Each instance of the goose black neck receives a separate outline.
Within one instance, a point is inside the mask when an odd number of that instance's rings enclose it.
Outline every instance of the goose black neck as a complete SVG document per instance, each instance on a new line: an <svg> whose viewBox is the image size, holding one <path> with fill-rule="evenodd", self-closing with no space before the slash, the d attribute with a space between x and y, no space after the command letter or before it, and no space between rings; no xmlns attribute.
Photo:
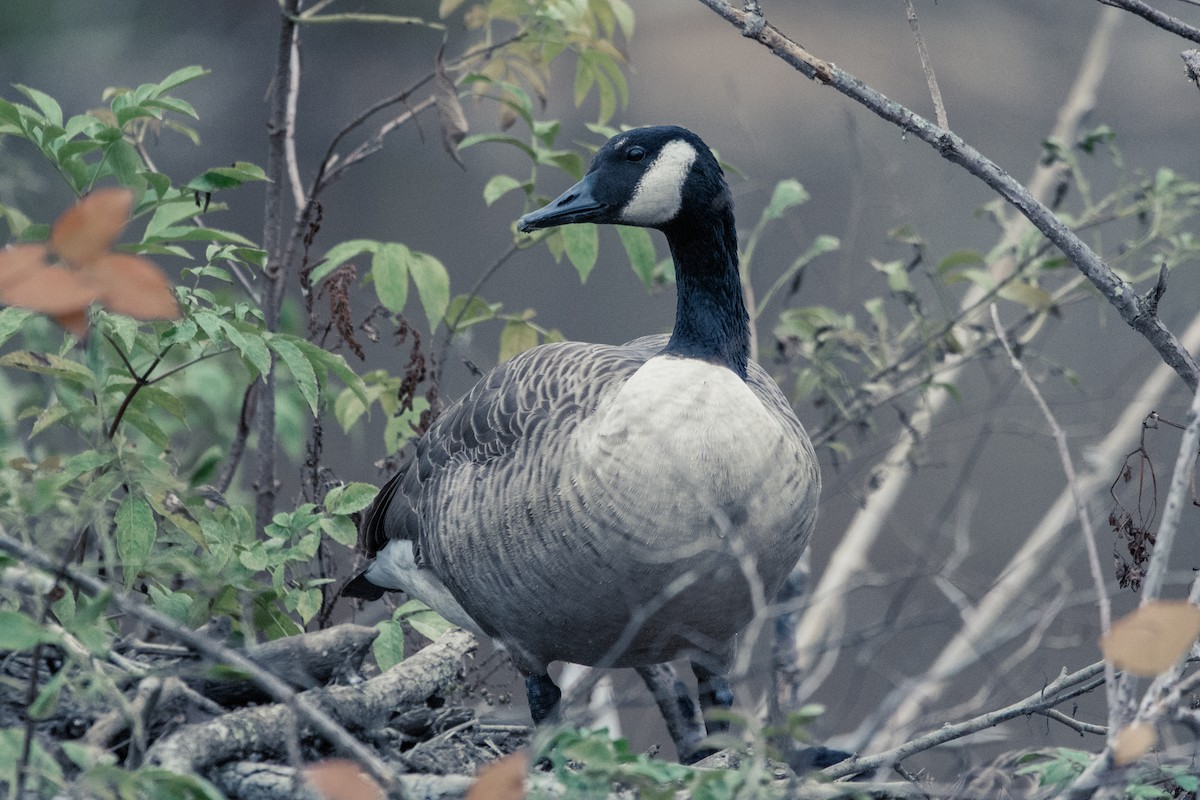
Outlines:
<svg viewBox="0 0 1200 800"><path fill-rule="evenodd" d="M709 214L680 218L664 227L676 268L677 310L673 332L664 353L684 357L695 358L726 366L746 379L750 337L749 320L742 294L738 264L737 241L731 204L725 203L723 208L712 208Z"/></svg>

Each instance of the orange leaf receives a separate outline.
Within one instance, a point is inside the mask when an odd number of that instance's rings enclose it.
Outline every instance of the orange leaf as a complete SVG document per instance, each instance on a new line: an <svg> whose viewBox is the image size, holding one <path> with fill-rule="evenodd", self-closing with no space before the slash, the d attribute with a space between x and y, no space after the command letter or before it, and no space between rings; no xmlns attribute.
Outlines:
<svg viewBox="0 0 1200 800"><path fill-rule="evenodd" d="M46 266L20 280L0 287L0 302L10 305L19 306L54 316L83 311L99 297L99 290L87 282L78 273L59 266Z"/></svg>
<svg viewBox="0 0 1200 800"><path fill-rule="evenodd" d="M303 770L306 780L319 795L327 800L384 800L386 795L382 788L354 762L346 759L329 759L307 767Z"/></svg>
<svg viewBox="0 0 1200 800"><path fill-rule="evenodd" d="M179 309L169 281L163 272L151 262L141 257L122 253L110 253L80 269L81 274L98 289L100 301L109 310L139 319L173 319L179 317Z"/></svg>
<svg viewBox="0 0 1200 800"><path fill-rule="evenodd" d="M87 307L78 311L69 312L64 314L53 315L53 318L58 325L73 334L80 339L85 339L88 329L88 316Z"/></svg>
<svg viewBox="0 0 1200 800"><path fill-rule="evenodd" d="M95 191L66 211L56 220L50 232L49 245L51 250L65 260L77 266L88 264L108 252L129 220L133 201L133 193L126 189L109 188Z"/></svg>
<svg viewBox="0 0 1200 800"><path fill-rule="evenodd" d="M47 248L40 244L15 245L0 251L0 290L23 280L39 270L47 266Z"/></svg>
<svg viewBox="0 0 1200 800"><path fill-rule="evenodd" d="M467 792L466 800L522 800L526 797L525 782L528 766L528 756L523 752L516 752L487 765L480 770Z"/></svg>
<svg viewBox="0 0 1200 800"><path fill-rule="evenodd" d="M1157 738L1155 730L1152 725L1142 722L1134 722L1118 731L1113 743L1113 760L1116 766L1126 766L1138 760L1156 744Z"/></svg>
<svg viewBox="0 0 1200 800"><path fill-rule="evenodd" d="M1200 608L1185 601L1151 601L1113 624L1108 634L1100 638L1100 646L1106 660L1118 668L1140 677L1153 677L1166 671L1188 652L1200 635Z"/></svg>

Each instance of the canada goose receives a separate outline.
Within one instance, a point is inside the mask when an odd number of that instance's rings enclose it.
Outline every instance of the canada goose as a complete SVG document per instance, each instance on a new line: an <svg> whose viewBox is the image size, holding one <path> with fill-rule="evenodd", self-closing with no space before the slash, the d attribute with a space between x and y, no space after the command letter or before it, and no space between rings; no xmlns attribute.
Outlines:
<svg viewBox="0 0 1200 800"><path fill-rule="evenodd" d="M519 219L520 231L590 221L656 228L666 235L676 267L677 313L672 335L643 337L619 346L567 342L538 346L498 366L437 419L417 444L415 457L387 482L364 517L359 544L375 561L343 590L348 596L375 599L386 590L405 590L456 624L493 637L505 646L525 678L532 718L540 723L552 713L561 695L546 671L553 660L609 667L641 666L691 656L704 709L733 703L725 672L734 638L789 575L809 539L817 513L820 477L811 443L777 384L749 355L749 324L741 290L731 196L716 158L699 137L681 127L648 127L620 133L599 149L585 177L548 205Z"/></svg>

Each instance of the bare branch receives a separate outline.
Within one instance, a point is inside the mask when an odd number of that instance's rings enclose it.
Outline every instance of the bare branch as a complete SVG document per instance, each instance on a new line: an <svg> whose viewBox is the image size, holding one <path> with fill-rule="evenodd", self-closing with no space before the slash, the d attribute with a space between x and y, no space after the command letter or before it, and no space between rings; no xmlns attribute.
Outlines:
<svg viewBox="0 0 1200 800"><path fill-rule="evenodd" d="M1003 331L997 308L994 303L990 309L993 323L999 340L1008 356L1011 365L1034 400L1051 430L1051 435L1055 442L1079 523L1082 531L1098 605L1102 632L1107 633L1111 627L1111 608L1090 517L1087 511L1086 499L1075 470L1065 434L1034 382L1015 355ZM1111 729L1121 714L1114 669L1111 663L1105 661L1105 677Z"/></svg>
<svg viewBox="0 0 1200 800"><path fill-rule="evenodd" d="M1081 685L1095 687L1095 683L1087 683L1104 671L1104 662L1097 662L1070 674L1065 673L1043 689L1018 702L997 710L986 713L954 725L947 725L889 750L869 757L851 759L826 769L822 773L826 778L835 779L863 773L885 766L897 765L910 756L948 742L994 726L1007 720L1048 709L1070 697L1068 690Z"/></svg>
<svg viewBox="0 0 1200 800"><path fill-rule="evenodd" d="M1161 521L1143 587L1142 604L1158 599L1165 582L1169 562L1183 508L1191 506L1190 493L1195 468L1197 452L1200 448L1200 390L1193 397L1181 442ZM1190 599L1193 603L1200 601L1200 577L1193 585Z"/></svg>
<svg viewBox="0 0 1200 800"><path fill-rule="evenodd" d="M936 118L940 126L948 129L949 125L947 116L931 58L920 30L917 15L912 0L905 0L906 16L914 37L923 70L934 106Z"/></svg>
<svg viewBox="0 0 1200 800"><path fill-rule="evenodd" d="M264 208L263 246L268 258L263 270L265 282L262 307L264 327L269 332L278 331L279 317L290 260L285 252L284 225L284 205L289 139L294 139L294 115L288 112L295 102L290 93L298 87L298 76L292 75L299 62L296 52L299 32L295 19L299 11L300 0L284 0L281 10L279 39L276 56L268 133L268 155L265 173L269 181ZM274 359L272 355L272 366L262 378L264 386L256 401L256 430L258 437L259 467L256 485L256 525L261 532L273 517L278 488L276 478L275 382Z"/></svg>
<svg viewBox="0 0 1200 800"><path fill-rule="evenodd" d="M792 649L798 655L797 668L804 672L812 668L811 655L821 652L820 641L836 634L834 628L842 624L844 608L840 590L864 567L872 546L906 487L910 472L902 467L918 437L925 436L950 399L946 392L932 392L925 398L882 461L881 482L854 517L839 543L815 590L815 595L828 600L814 606L802 617L793 634L795 640ZM1078 74L1054 128L1053 135L1070 139L1079 120L1090 106L1098 82L1107 62L1108 42L1121 13L1114 11L1101 16ZM1006 222L999 249L1008 251L1026 233L1027 225L1020 216ZM1055 173L1050 168L1038 166L1030 183L1042 198L1051 194ZM950 354L938 379L946 383L955 383L966 359ZM978 307L988 291L975 285L959 304L961 314ZM1008 258L997 262L992 272L998 284L1015 271L1013 260Z"/></svg>
<svg viewBox="0 0 1200 800"><path fill-rule="evenodd" d="M970 619L935 658L921 684L913 687L885 727L885 731L902 730L917 718L922 708L942 693L950 679L978 659L979 653L988 649L981 643L994 635L996 625L1015 601L1026 593L1030 584L1043 573L1046 555L1057 542L1073 516L1074 505L1069 490L1063 489L1019 549L999 571L995 586L977 603ZM1139 388L1138 397L1122 413L1106 436L1092 448L1088 472L1079 478L1080 486L1086 495L1109 484L1113 470L1124 460L1148 410L1159 404L1173 382L1174 373L1165 365L1159 365ZM1186 346L1200 348L1200 316L1196 316L1183 335Z"/></svg>
<svg viewBox="0 0 1200 800"><path fill-rule="evenodd" d="M1199 29L1154 8L1141 0L1098 0L1103 4L1124 10L1141 17L1152 24L1169 32L1194 42L1200 43L1200 29Z"/></svg>
<svg viewBox="0 0 1200 800"><path fill-rule="evenodd" d="M1103 262L1100 257L1027 189L996 164L951 131L942 128L883 95L833 64L813 55L758 15L738 10L721 0L699 0L705 5L807 77L832 87L863 105L880 117L935 148L943 158L962 167L985 183L1016 208L1042 232L1102 294L1131 328L1143 335L1164 361L1174 369L1190 388L1195 389L1200 381L1200 368L1190 354L1156 316L1146 313L1144 303L1131 286Z"/></svg>
<svg viewBox="0 0 1200 800"><path fill-rule="evenodd" d="M35 547L26 545L0 530L0 550L16 556L20 562L54 574L61 574L63 579L93 596L107 596L112 607L134 619L153 627L172 639L205 656L215 663L227 664L245 672L271 697L289 706L296 716L308 722L318 733L357 761L377 780L386 785L394 785L395 777L390 768L367 748L352 737L325 712L294 692L280 679L241 654L183 626L153 609L140 605L123 592L114 592L110 586L70 566L57 564L50 556Z"/></svg>

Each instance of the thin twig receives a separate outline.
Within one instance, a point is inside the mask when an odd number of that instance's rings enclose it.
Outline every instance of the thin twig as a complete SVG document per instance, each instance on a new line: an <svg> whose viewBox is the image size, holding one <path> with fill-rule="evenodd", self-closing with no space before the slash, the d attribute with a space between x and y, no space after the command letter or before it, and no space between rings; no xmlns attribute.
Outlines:
<svg viewBox="0 0 1200 800"><path fill-rule="evenodd" d="M917 15L912 0L905 0L906 16L914 37L923 70L934 106L936 118L940 126L948 129L949 125L947 116L931 58L920 30Z"/></svg>
<svg viewBox="0 0 1200 800"><path fill-rule="evenodd" d="M1166 578L1169 561L1183 508L1191 507L1190 490L1197 452L1200 447L1200 390L1193 397L1188 414L1164 509L1143 586L1141 601L1143 605L1159 598ZM1192 589L1192 602L1200 601L1200 583L1194 583Z"/></svg>
<svg viewBox="0 0 1200 800"><path fill-rule="evenodd" d="M1053 706L1068 698L1059 694L1065 690L1086 683L1104 671L1104 662L1097 662L1070 674L1064 674L1043 689L1018 702L997 710L986 713L960 723L945 726L884 752L864 758L853 758L823 770L822 774L830 780L864 773L883 766L890 766L898 764L910 756L942 744L994 726L1010 719L1034 713Z"/></svg>
<svg viewBox="0 0 1200 800"><path fill-rule="evenodd" d="M1194 42L1200 43L1200 29L1156 9L1141 0L1099 0L1102 4L1125 10L1140 17L1162 29Z"/></svg>
<svg viewBox="0 0 1200 800"><path fill-rule="evenodd" d="M997 308L994 303L990 309L992 320L998 339L1008 356L1011 365L1032 397L1050 428L1055 443L1081 528L1098 605L1102 632L1107 633L1111 627L1111 606L1099 557L1095 537L1083 492L1075 470L1065 434L1036 385L1014 353L1004 333ZM1120 716L1114 667L1105 661L1105 674L1111 728Z"/></svg>
<svg viewBox="0 0 1200 800"><path fill-rule="evenodd" d="M1103 736L1107 734L1108 730L1106 726L1083 722L1067 715L1062 712L1055 709L1042 709L1035 712L1041 715L1056 721L1073 729L1082 734L1089 733Z"/></svg>
<svg viewBox="0 0 1200 800"><path fill-rule="evenodd" d="M266 282L262 306L264 328L271 333L277 331L285 284L290 270L290 254L284 251L284 197L286 182L288 140L294 137L294 131L287 126L295 121L288 111L295 101L290 95L298 89L298 81L293 79L292 68L299 62L294 52L298 45L298 27L294 19L299 12L300 0L285 0L282 8L270 111L266 174L269 181L264 208L263 246L268 258L262 273ZM256 405L259 463L256 491L256 527L262 531L273 517L278 489L276 479L275 360L272 354L271 366L262 378L264 384Z"/></svg>

